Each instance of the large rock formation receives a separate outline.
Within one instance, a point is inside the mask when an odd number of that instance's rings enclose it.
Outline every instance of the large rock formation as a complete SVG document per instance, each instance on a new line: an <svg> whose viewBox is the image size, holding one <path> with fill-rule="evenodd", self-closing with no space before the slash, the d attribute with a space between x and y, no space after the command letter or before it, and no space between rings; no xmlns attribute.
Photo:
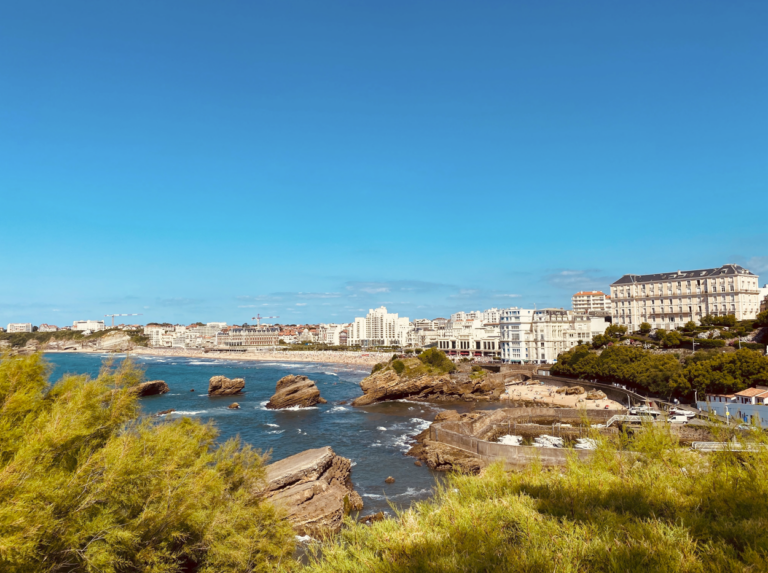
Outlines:
<svg viewBox="0 0 768 573"><path fill-rule="evenodd" d="M153 381L149 381L130 388L131 391L141 396L160 395L169 392L169 387L163 380L155 380Z"/></svg>
<svg viewBox="0 0 768 573"><path fill-rule="evenodd" d="M224 376L214 376L209 380L208 396L227 396L241 393L245 385L245 382L243 378L230 379Z"/></svg>
<svg viewBox="0 0 768 573"><path fill-rule="evenodd" d="M360 385L364 395L353 401L353 406L363 406L382 401L406 398L427 401L497 401L505 391L505 386L501 375L488 373L473 373L459 371L451 374L402 377L393 370L381 370L362 380Z"/></svg>
<svg viewBox="0 0 768 573"><path fill-rule="evenodd" d="M349 459L336 455L329 446L302 452L271 464L266 469L267 487L262 494L276 505L286 510L288 519L298 533L304 535L321 536L328 533L335 533L340 530L344 516L353 510L360 510L363 506L362 498L354 491L351 481L351 463Z"/></svg>
<svg viewBox="0 0 768 573"><path fill-rule="evenodd" d="M123 332L115 331L106 334L95 342L95 346L101 350L114 351L124 351L133 349L135 345L131 340L129 336Z"/></svg>
<svg viewBox="0 0 768 573"><path fill-rule="evenodd" d="M276 385L276 391L266 406L269 409L282 409L292 407L308 407L313 406L318 403L326 403L326 400L321 397L319 391L314 382L305 376L288 375L279 380Z"/></svg>

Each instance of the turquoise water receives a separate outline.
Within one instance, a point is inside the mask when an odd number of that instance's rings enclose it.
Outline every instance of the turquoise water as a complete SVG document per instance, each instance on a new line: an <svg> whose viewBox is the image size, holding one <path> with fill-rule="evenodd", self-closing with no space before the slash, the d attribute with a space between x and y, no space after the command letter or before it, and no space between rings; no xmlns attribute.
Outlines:
<svg viewBox="0 0 768 573"><path fill-rule="evenodd" d="M237 435L261 451L271 450L271 459L278 460L307 449L329 445L339 454L353 460L352 479L365 504L363 514L390 509L387 499L402 507L415 500L431 496L436 475L425 467L415 467L413 458L403 455L413 443L412 437L428 426L441 407L398 400L357 409L341 402L350 401L362 394L358 384L371 370L357 366L305 363L267 363L163 357L133 357L145 371L147 380L165 380L171 391L164 395L141 398L143 410L149 414L173 408L178 411L170 416L187 416L215 422L223 439ZM268 411L264 406L274 392L276 381L288 374L303 374L315 381L327 403L313 408L294 411ZM108 355L46 354L53 367L51 381L56 381L65 373L97 375L104 360ZM210 397L206 395L209 378L215 375L245 378L245 393L234 397ZM240 410L230 410L226 407L234 401L240 404ZM383 483L388 476L395 477L395 484Z"/></svg>

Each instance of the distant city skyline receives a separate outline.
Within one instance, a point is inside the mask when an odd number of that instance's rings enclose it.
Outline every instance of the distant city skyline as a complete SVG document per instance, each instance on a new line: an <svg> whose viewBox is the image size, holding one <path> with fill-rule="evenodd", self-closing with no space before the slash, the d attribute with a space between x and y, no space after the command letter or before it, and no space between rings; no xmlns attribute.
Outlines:
<svg viewBox="0 0 768 573"><path fill-rule="evenodd" d="M249 323L256 314L281 316L270 323L347 322L380 305L411 319L445 317L454 312L515 306L568 308L576 291L603 290L625 273L652 273L740 264L768 283L768 112L768 34L768 3L674 2L616 3L594 2L506 3L430 2L402 5L340 2L273 4L174 2L114 5L76 1L58 4L10 3L0 19L0 231L0 323L25 322L65 325L114 313L143 313L138 321Z"/></svg>

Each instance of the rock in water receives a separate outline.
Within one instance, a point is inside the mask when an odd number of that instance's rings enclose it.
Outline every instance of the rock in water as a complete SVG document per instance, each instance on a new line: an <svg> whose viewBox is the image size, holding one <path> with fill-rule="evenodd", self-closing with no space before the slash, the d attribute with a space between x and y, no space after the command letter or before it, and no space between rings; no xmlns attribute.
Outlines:
<svg viewBox="0 0 768 573"><path fill-rule="evenodd" d="M169 387L163 380L155 380L143 383L133 387L130 390L141 396L160 395L169 392Z"/></svg>
<svg viewBox="0 0 768 573"><path fill-rule="evenodd" d="M240 409L240 405L236 402L231 404L228 407L228 409Z"/></svg>
<svg viewBox="0 0 768 573"><path fill-rule="evenodd" d="M302 452L271 464L266 469L267 488L263 492L264 497L286 510L288 519L298 534L316 537L328 532L335 533L340 530L344 516L353 510L360 510L364 506L361 497L354 491L351 479L351 463L349 459L336 455L329 446Z"/></svg>
<svg viewBox="0 0 768 573"><path fill-rule="evenodd" d="M385 479L385 483L390 484L395 483L395 478L394 478L391 476L390 476Z"/></svg>
<svg viewBox="0 0 768 573"><path fill-rule="evenodd" d="M230 379L224 376L214 376L209 380L208 396L227 396L241 393L245 385L245 382L243 378Z"/></svg>
<svg viewBox="0 0 768 573"><path fill-rule="evenodd" d="M161 416L169 414L176 411L175 409L170 409L162 411L161 411L156 414L157 416Z"/></svg>
<svg viewBox="0 0 768 573"><path fill-rule="evenodd" d="M288 375L279 380L276 385L276 390L274 394L266 405L267 409L282 409L292 407L308 407L313 406L318 403L327 403L320 395L320 393L314 382L305 376Z"/></svg>

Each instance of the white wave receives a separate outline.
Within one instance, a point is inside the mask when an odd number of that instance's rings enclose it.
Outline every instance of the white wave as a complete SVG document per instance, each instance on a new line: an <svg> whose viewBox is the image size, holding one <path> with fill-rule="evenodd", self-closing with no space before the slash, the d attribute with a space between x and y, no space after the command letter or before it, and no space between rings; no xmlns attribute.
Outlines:
<svg viewBox="0 0 768 573"><path fill-rule="evenodd" d="M267 423L264 425L271 427L281 427L277 424L275 424Z"/></svg>
<svg viewBox="0 0 768 573"><path fill-rule="evenodd" d="M336 412L347 411L348 409L342 406L337 406L330 409L329 412Z"/></svg>
<svg viewBox="0 0 768 573"><path fill-rule="evenodd" d="M298 405L290 407L281 409L281 410L286 411L313 410L314 408L314 410L318 409L317 407L313 406L307 407L303 407Z"/></svg>
<svg viewBox="0 0 768 573"><path fill-rule="evenodd" d="M373 499L391 499L405 497L412 497L418 495L429 494L432 490L426 489L417 490L409 487L406 491L399 494L391 495L382 495L367 493L362 494L363 497L367 497Z"/></svg>
<svg viewBox="0 0 768 573"><path fill-rule="evenodd" d="M328 375L333 376L338 376L338 374L331 372L324 372L322 373Z"/></svg>
<svg viewBox="0 0 768 573"><path fill-rule="evenodd" d="M267 434L281 434L286 430L274 430L272 431L268 431Z"/></svg>
<svg viewBox="0 0 768 573"><path fill-rule="evenodd" d="M171 412L171 414L178 415L195 415L209 412L207 410L203 410L201 411L177 411Z"/></svg>
<svg viewBox="0 0 768 573"><path fill-rule="evenodd" d="M350 467L353 467L357 465L357 462L353 461L352 460Z"/></svg>
<svg viewBox="0 0 768 573"><path fill-rule="evenodd" d="M387 431L387 428L379 426L378 428L377 426L377 430L383 431Z"/></svg>
<svg viewBox="0 0 768 573"><path fill-rule="evenodd" d="M418 418L412 418L409 420L417 426L414 428L417 432L421 432L430 427L431 422Z"/></svg>
<svg viewBox="0 0 768 573"><path fill-rule="evenodd" d="M194 365L215 365L218 363L214 361L191 361L187 364Z"/></svg>

